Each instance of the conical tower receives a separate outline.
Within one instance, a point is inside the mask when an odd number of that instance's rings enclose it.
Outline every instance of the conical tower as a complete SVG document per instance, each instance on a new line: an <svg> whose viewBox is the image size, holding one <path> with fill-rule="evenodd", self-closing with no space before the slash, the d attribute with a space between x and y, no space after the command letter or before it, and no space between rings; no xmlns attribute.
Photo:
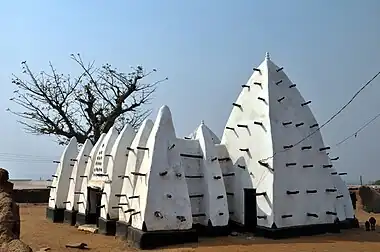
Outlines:
<svg viewBox="0 0 380 252"><path fill-rule="evenodd" d="M80 192L82 184L83 176L86 168L90 153L93 147L93 145L89 139L87 139L81 148L80 152L74 161L74 166L72 170L71 175L69 179L69 186L67 199L65 203L66 207L64 214L64 221L71 224L71 225L75 225L76 221L76 216L78 208L79 195L78 192Z"/></svg>
<svg viewBox="0 0 380 252"><path fill-rule="evenodd" d="M119 211L116 207L119 202L119 197L116 196L121 193L123 181L120 177L120 175L124 175L128 158L126 146L129 146L132 142L136 134L132 126L128 124L126 124L117 137L110 152L108 162L105 171L109 180L104 184L104 188L102 193L100 215L98 219L99 233L109 235L114 235L116 228L116 221L119 217L118 215Z"/></svg>
<svg viewBox="0 0 380 252"><path fill-rule="evenodd" d="M240 224L273 229L334 223L336 216L335 206L337 193L330 171L331 165L325 150L330 148L325 146L315 118L309 107L311 102L302 97L296 85L290 81L283 68L272 62L267 52L265 59L258 67L253 69L253 74L245 85L242 85L242 90L233 107L221 140L222 144L226 147L232 162L229 168L235 175L232 182L226 183L226 191L234 191L234 196L229 207L232 212L230 219ZM251 174L247 180L246 173Z"/></svg>
<svg viewBox="0 0 380 252"><path fill-rule="evenodd" d="M77 139L73 136L68 144L62 154L55 174L53 176L53 180L50 186L49 185L50 190L48 206L46 216L54 222L64 222L64 211L66 207L65 204L68 195L69 189L70 178L74 165L74 161L78 154L78 148Z"/></svg>

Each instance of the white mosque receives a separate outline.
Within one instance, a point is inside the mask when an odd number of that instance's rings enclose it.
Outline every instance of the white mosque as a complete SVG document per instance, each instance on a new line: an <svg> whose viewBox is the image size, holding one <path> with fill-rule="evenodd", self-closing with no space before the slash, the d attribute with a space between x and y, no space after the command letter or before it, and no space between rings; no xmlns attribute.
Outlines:
<svg viewBox="0 0 380 252"><path fill-rule="evenodd" d="M346 184L334 168L333 161L326 152L330 148L325 146L315 118L309 106L311 102L302 97L295 84L290 81L283 69L272 62L267 54L263 62L256 68L234 103L221 140L202 122L190 137L178 138L173 125L171 112L167 106L161 107L155 121L145 120L137 132L127 124L120 133L113 128L101 136L94 146L87 140L78 151L76 138L72 138L63 153L52 182L47 217L55 222L66 222L72 224L97 224L100 233L124 237L134 242L137 247L150 248L175 243L196 242L199 235L227 235L234 226L274 238L307 233L338 232L343 225L348 226L355 222L354 211Z"/></svg>

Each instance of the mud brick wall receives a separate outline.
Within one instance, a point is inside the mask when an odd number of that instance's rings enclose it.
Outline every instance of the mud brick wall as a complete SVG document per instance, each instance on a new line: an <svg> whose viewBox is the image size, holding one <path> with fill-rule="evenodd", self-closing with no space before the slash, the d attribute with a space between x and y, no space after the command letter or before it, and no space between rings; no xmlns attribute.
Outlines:
<svg viewBox="0 0 380 252"><path fill-rule="evenodd" d="M48 203L50 189L14 189L14 198L17 203Z"/></svg>

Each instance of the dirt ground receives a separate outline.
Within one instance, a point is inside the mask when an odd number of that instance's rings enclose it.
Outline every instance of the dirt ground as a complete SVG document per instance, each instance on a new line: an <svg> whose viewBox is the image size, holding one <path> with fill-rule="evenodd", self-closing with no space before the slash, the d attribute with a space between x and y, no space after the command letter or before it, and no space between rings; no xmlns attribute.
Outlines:
<svg viewBox="0 0 380 252"><path fill-rule="evenodd" d="M327 234L308 237L280 240L273 240L262 238L254 237L248 234L235 237L211 238L201 238L198 244L189 244L166 248L158 251L188 252L193 251L207 251L228 252L237 251L241 252L250 251L261 252L274 251L279 252L284 251L288 252L321 251L325 252L334 251L343 251L347 252L354 251L362 252L369 251L380 251L380 226L378 231L370 232L365 232L363 228L352 230L344 230L339 234ZM21 214L21 239L29 245L36 251L41 248L50 247L52 252L57 251L80 251L76 249L65 248L66 243L82 242L87 243L91 251L100 251L104 252L109 251L117 252L122 251L136 251L124 242L114 237L109 237L98 234L88 234L77 230L77 229L66 224L54 224L46 220L45 215L46 205L31 205L21 204L20 208ZM371 215L360 211L356 214L361 222L367 220ZM380 214L376 214L375 217L380 223Z"/></svg>

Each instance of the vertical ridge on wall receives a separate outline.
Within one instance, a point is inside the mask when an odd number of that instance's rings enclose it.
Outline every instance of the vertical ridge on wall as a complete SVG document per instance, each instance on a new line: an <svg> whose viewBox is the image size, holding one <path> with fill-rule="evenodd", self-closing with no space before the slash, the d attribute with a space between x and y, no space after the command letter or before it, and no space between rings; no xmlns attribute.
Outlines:
<svg viewBox="0 0 380 252"><path fill-rule="evenodd" d="M132 213L132 227L142 230L146 228L146 231L163 230L182 230L191 229L192 225L192 216L190 203L184 170L181 164L180 154L176 144L176 137L170 110L167 106L160 107L160 109L145 149L147 152L144 156L139 173L133 174L138 177L134 192L135 199L132 200L132 208L136 211Z"/></svg>
<svg viewBox="0 0 380 252"><path fill-rule="evenodd" d="M119 199L116 195L121 193L122 181L118 176L125 174L126 165L128 160L127 149L126 147L130 145L134 138L136 133L132 127L128 124L126 124L121 131L116 139L110 152L110 155L107 164L103 164L107 166L105 170L110 180L109 182L105 183L103 192L101 200L101 205L105 207L101 208L100 215L103 219L118 219L118 212L117 206Z"/></svg>
<svg viewBox="0 0 380 252"><path fill-rule="evenodd" d="M355 214L350 196L350 194L347 186L343 179L341 178L341 174L337 172L335 168L331 168L330 170L332 178L333 178L334 184L337 190L338 195L342 197L337 197L337 204L342 211L343 213L340 215L343 217L338 216L340 221L342 221L346 219L354 219L355 215Z"/></svg>
<svg viewBox="0 0 380 252"><path fill-rule="evenodd" d="M223 174L218 159L218 154L214 142L213 135L208 127L202 123L198 128L195 138L199 141L203 157L200 168L203 174L203 193L205 196L204 200L206 220L203 225L207 226L209 220L212 226L227 226L229 219L229 213L226 190L223 179L224 176L235 176L235 173Z"/></svg>
<svg viewBox="0 0 380 252"><path fill-rule="evenodd" d="M133 176L132 172L133 173L139 173L141 163L146 151L138 149L137 147L141 147L145 148L148 139L151 131L153 127L153 122L149 119L144 120L134 138L131 144L126 146L128 158L124 173L119 178L122 182L122 188L120 194L118 195L119 199L119 220L128 224L130 217L131 213L132 215L131 206L133 198L130 201L129 197L133 196L134 189L137 178L137 176Z"/></svg>
<svg viewBox="0 0 380 252"><path fill-rule="evenodd" d="M63 152L57 167L56 173L53 177L53 179L50 187L50 191L49 202L48 204L50 208L54 208L65 209L65 202L67 198L68 194L71 172L74 165L74 161L78 153L78 148L77 139L74 137L70 139L69 143Z"/></svg>
<svg viewBox="0 0 380 252"><path fill-rule="evenodd" d="M91 180L106 180L110 179L108 175L107 166L108 162L110 158L110 153L113 146L119 134L115 127L116 126L112 126L107 133L96 155L96 158L95 163L93 168L93 172Z"/></svg>
<svg viewBox="0 0 380 252"><path fill-rule="evenodd" d="M96 202L96 193L92 193L88 195L88 188L100 191L103 195L104 185L111 182L110 177L107 171L107 165L110 158L110 153L113 146L118 136L118 132L114 126L112 126L107 133L104 138L97 152L94 163L92 175L88 181L86 191L86 198L89 198L90 203L88 206L86 203L86 215L90 216L92 215L96 215L99 207L103 208L105 206L98 206Z"/></svg>
<svg viewBox="0 0 380 252"><path fill-rule="evenodd" d="M87 204L87 193L88 183L92 175L94 166L96 161L96 156L101 145L104 139L106 134L102 133L98 140L93 147L89 155L88 159L83 176L83 177L80 190L78 193L79 193L78 207L78 212L82 214L86 214Z"/></svg>
<svg viewBox="0 0 380 252"><path fill-rule="evenodd" d="M204 176L203 172L201 169L201 162L203 158L202 153L200 147L199 141L195 139L177 139L175 144L178 149L180 153L181 163L185 173L186 182L188 190L190 201L193 220L193 224L202 224L207 223L205 204L205 200L204 193L205 195Z"/></svg>
<svg viewBox="0 0 380 252"><path fill-rule="evenodd" d="M83 145L78 155L75 160L74 166L71 174L68 194L66 202L66 209L70 211L75 211L78 209L79 193L75 193L80 191L84 173L89 157L89 155L93 147L92 143L88 138Z"/></svg>

